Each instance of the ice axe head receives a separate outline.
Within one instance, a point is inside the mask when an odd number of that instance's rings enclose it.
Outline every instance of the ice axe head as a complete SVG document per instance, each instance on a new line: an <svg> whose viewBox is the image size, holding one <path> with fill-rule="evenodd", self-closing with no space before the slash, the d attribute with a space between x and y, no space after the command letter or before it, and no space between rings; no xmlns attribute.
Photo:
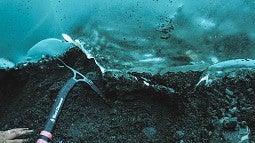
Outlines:
<svg viewBox="0 0 255 143"><path fill-rule="evenodd" d="M71 70L73 72L73 76L72 78L77 82L84 82L88 84L93 90L103 98L105 98L104 94L103 93L93 82L94 81L92 81L85 76L79 72L75 70L69 66L60 59L58 57L58 59L63 65L64 66Z"/></svg>

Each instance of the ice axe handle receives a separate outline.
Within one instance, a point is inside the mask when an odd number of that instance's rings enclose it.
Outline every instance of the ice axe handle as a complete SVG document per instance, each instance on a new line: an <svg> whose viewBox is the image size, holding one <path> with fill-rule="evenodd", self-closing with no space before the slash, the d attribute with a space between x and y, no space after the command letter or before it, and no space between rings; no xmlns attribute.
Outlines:
<svg viewBox="0 0 255 143"><path fill-rule="evenodd" d="M52 138L52 136L51 131L52 131L56 121L59 115L60 111L67 96L69 92L77 81L73 78L70 78L66 83L61 89L58 94L54 104L53 105L51 109L50 115L49 116L47 120L43 130L42 130L38 139L36 143L49 143Z"/></svg>

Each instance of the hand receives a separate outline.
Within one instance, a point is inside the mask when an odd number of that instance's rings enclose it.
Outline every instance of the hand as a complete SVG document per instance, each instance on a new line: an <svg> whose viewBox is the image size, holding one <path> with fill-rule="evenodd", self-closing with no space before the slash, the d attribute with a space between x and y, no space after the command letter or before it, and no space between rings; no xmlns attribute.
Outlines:
<svg viewBox="0 0 255 143"><path fill-rule="evenodd" d="M15 128L17 129L13 129L5 131L0 131L0 143L23 143L27 142L27 139L14 139L20 136L28 134L33 132L33 130L29 130L28 128Z"/></svg>

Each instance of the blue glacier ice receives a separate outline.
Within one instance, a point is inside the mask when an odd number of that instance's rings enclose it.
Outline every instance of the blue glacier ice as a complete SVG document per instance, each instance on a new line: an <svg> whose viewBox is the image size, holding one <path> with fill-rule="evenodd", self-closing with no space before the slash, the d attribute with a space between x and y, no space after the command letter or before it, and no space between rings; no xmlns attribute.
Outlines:
<svg viewBox="0 0 255 143"><path fill-rule="evenodd" d="M94 55L102 65L109 69L116 67L126 70L131 69L143 68L158 72L169 67L206 63L212 64L216 62L226 60L238 58L254 58L255 52L254 48L255 44L255 0L243 0L198 0L194 1L186 0L128 0L130 1L118 0L105 1L99 0L88 0L84 1L80 0L29 0L25 1L15 0L2 0L0 3L1 8L0 11L1 15L0 28L1 37L0 42L0 58L4 58L15 63L23 62L27 57L27 52L35 45L41 41L52 38L63 40L61 33L67 33L75 39L78 39L84 42L84 47ZM65 50L56 48L53 52L61 54Z"/></svg>

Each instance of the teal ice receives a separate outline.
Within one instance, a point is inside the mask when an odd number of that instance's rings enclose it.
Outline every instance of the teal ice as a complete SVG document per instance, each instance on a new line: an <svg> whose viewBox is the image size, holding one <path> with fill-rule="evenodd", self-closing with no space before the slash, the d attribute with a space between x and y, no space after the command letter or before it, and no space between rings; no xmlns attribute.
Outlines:
<svg viewBox="0 0 255 143"><path fill-rule="evenodd" d="M153 72L159 72L160 70L175 66L192 65L207 63L212 64L220 61L239 58L254 58L255 52L255 0L198 0L194 1L188 0L103 0L17 0L1 0L0 3L0 32L1 36L0 41L0 57L13 63L17 63L36 60L46 54L60 54L67 49L68 45L60 35L65 32L75 39L78 39L84 42L84 46L98 61L102 65L109 69L116 68L133 71L138 71L146 69Z"/></svg>

